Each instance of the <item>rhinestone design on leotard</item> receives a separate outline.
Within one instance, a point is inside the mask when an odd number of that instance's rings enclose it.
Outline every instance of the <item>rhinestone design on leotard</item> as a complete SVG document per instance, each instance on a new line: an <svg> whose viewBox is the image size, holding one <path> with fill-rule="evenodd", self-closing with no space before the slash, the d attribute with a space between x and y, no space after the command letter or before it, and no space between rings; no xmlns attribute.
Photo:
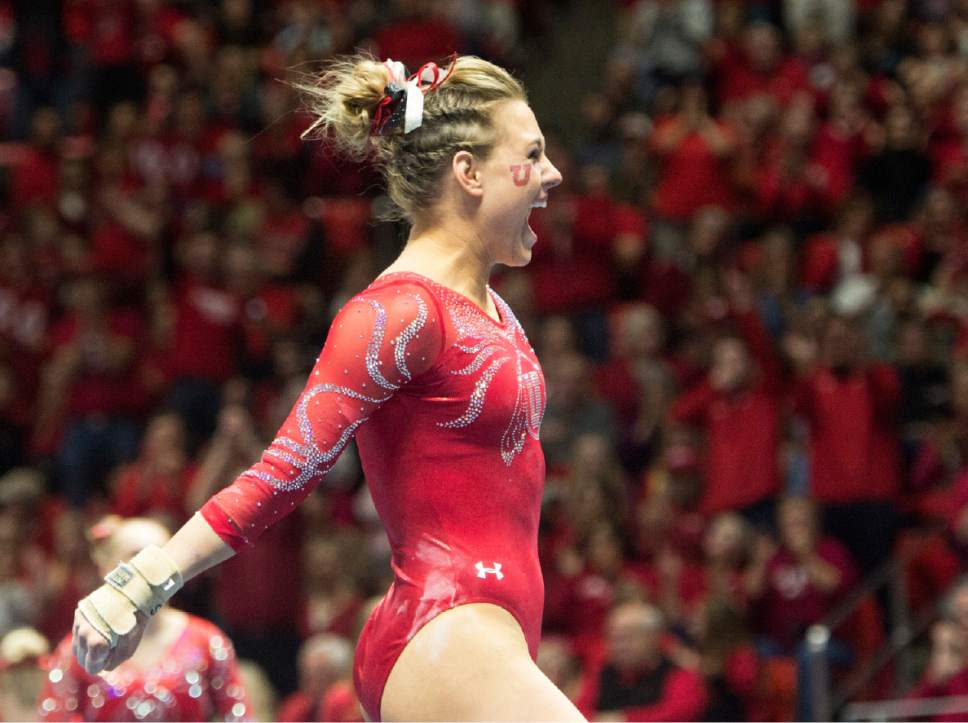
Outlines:
<svg viewBox="0 0 968 723"><path fill-rule="evenodd" d="M515 406L507 427L502 435L500 453L505 464L510 465L523 448L528 436L538 440L545 405L540 368L534 359L520 350L521 341L533 353L522 327L507 304L495 293L489 290L505 323L503 328L482 318L482 310L473 307L470 301L445 287L440 287L445 297L447 309L458 335L457 349L474 357L467 365L450 373L456 375L469 375L475 373L494 357L476 382L467 410L455 419L439 423L441 427L454 429L468 426L475 421L483 409L487 390L502 365L514 359L518 385Z"/></svg>
<svg viewBox="0 0 968 723"><path fill-rule="evenodd" d="M440 427L452 429L463 428L473 423L483 410L484 397L491 382L498 371L509 359L508 357L499 357L492 362L478 380L470 397L470 402L466 411L459 418L439 423Z"/></svg>
<svg viewBox="0 0 968 723"><path fill-rule="evenodd" d="M381 387L392 391L398 389L399 385L394 384L386 380L379 368L380 363L379 354L383 341L387 319L387 313L383 306L374 299L358 299L358 303L365 303L371 306L376 312L376 317L370 341L365 354L365 364L368 372L373 381Z"/></svg>
<svg viewBox="0 0 968 723"><path fill-rule="evenodd" d="M428 315L428 311L423 299L415 295L414 298L418 306L417 316L392 343L394 347L394 357L397 368L402 377L406 381L411 381L411 374L406 363L406 347L417 335L426 322Z"/></svg>
<svg viewBox="0 0 968 723"><path fill-rule="evenodd" d="M301 397L295 410L301 441L280 434L263 454L263 460L279 460L295 468L296 476L288 477L252 468L242 474L265 482L277 491L286 492L297 490L329 471L360 425L369 420L367 415L346 425L333 446L321 450L314 434L308 412L309 403L319 394L335 394L376 405L388 401L391 396L373 397L344 386L321 384L309 388ZM379 355L386 329L387 313L383 305L373 299L361 298L356 301L370 305L376 311L376 317L366 349L364 362L370 378L379 386L392 392L401 386L388 381L381 372ZM412 295L418 306L417 315L393 341L395 362L398 370L405 380L410 380L410 373L405 363L407 345L416 337L425 324L428 316L426 305L418 295Z"/></svg>

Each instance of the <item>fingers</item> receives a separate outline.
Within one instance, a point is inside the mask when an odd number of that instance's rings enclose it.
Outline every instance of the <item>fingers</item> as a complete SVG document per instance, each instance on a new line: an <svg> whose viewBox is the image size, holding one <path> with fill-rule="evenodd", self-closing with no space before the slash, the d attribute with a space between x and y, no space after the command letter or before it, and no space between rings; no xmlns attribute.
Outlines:
<svg viewBox="0 0 968 723"><path fill-rule="evenodd" d="M110 656L111 651L108 641L95 629L89 624L80 612L76 610L73 629L72 650L80 666L91 674L96 674L105 668Z"/></svg>

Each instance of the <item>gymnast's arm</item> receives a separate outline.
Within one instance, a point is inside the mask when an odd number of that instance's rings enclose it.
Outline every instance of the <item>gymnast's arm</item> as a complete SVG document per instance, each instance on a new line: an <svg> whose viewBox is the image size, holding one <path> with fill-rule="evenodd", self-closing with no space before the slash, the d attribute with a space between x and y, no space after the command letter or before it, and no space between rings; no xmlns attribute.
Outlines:
<svg viewBox="0 0 968 723"><path fill-rule="evenodd" d="M73 651L82 667L92 674L112 669L132 655L138 644L150 614L184 583L254 542L263 531L294 509L318 484L361 425L402 386L432 368L443 347L443 331L436 299L419 284L389 284L364 292L347 303L334 320L322 351L295 406L260 460L212 498L161 548L147 549L106 577L106 584L80 602L75 614Z"/></svg>

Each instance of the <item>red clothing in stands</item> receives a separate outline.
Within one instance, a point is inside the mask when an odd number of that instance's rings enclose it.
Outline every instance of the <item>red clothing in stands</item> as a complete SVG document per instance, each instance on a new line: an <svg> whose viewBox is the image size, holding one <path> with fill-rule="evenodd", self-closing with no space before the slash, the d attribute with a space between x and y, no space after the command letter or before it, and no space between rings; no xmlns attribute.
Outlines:
<svg viewBox="0 0 968 723"><path fill-rule="evenodd" d="M136 38L137 6L125 0L68 0L64 12L64 21L66 33L72 40L84 46L96 66L120 65L133 59Z"/></svg>
<svg viewBox="0 0 968 723"><path fill-rule="evenodd" d="M700 720L707 703L707 690L703 678L698 672L678 667L663 657L658 669L635 675L623 675L603 661L597 665L593 664L586 670L576 705L583 714L591 720L600 712L621 713L627 721L689 721ZM609 704L609 700L639 700L635 703L619 707Z"/></svg>
<svg viewBox="0 0 968 723"><path fill-rule="evenodd" d="M203 619L188 615L185 630L163 655L144 670L128 659L112 671L90 676L74 659L70 634L61 642L49 661L49 671L40 697L39 716L42 721L194 721L215 720L236 721L253 719L231 644L218 628Z"/></svg>
<svg viewBox="0 0 968 723"><path fill-rule="evenodd" d="M137 359L133 357L123 369L109 370L104 345L108 337L123 337L137 345L144 332L144 321L136 312L119 310L109 313L105 321L90 322L74 314L62 318L51 330L51 344L54 350L75 345L83 358L73 380L69 394L68 415L79 417L91 414L127 414L139 411L146 402L144 390L137 376Z"/></svg>
<svg viewBox="0 0 968 723"><path fill-rule="evenodd" d="M175 378L195 377L218 381L225 381L235 370L234 344L240 331L240 319L241 311L239 301L234 295L217 287L187 276L179 285L177 293L174 337L168 358L171 373Z"/></svg>
<svg viewBox="0 0 968 723"><path fill-rule="evenodd" d="M457 50L459 39L458 33L450 23L443 19L427 18L404 19L385 27L377 32L374 38L377 46L376 57L389 58L402 62L411 73L416 72L421 65L429 61L441 62Z"/></svg>
<svg viewBox="0 0 968 723"><path fill-rule="evenodd" d="M810 426L810 462L812 495L821 503L838 503L893 499L899 488L900 462L897 435L894 422L899 392L899 381L893 368L885 365L871 365L840 378L827 368L822 368L801 382L797 391L797 405Z"/></svg>
<svg viewBox="0 0 968 723"><path fill-rule="evenodd" d="M302 559L302 520L300 515L291 515L269 529L255 547L246 546L240 553L218 567L215 576L214 603L219 618L231 632L255 635L263 634L267 631L281 630L297 633L302 602L300 592L303 586L300 564L279 564L282 559L296 561ZM293 591L289 594L280 594L281 590Z"/></svg>
<svg viewBox="0 0 968 723"><path fill-rule="evenodd" d="M823 619L844 592L850 590L856 579L856 572L848 552L840 543L831 538L824 538L817 544L816 555L837 569L842 577L837 589L825 594L814 585L802 563L788 550L781 548L772 557L767 565L765 590L758 604L760 613L753 618L759 622L761 631L786 650L792 651L810 625Z"/></svg>
<svg viewBox="0 0 968 723"><path fill-rule="evenodd" d="M781 104L787 104L797 92L811 90L806 66L801 60L794 58L786 58L770 71L761 72L751 67L747 59L737 53L726 58L720 69L720 101L744 100L755 95L768 95Z"/></svg>
<svg viewBox="0 0 968 723"><path fill-rule="evenodd" d="M123 517L135 517L157 515L166 515L179 525L190 517L185 508L185 500L196 471L195 465L188 465L173 474L161 475L151 470L142 462L135 462L122 467L118 473L113 501L111 506L112 512Z"/></svg>
<svg viewBox="0 0 968 723"><path fill-rule="evenodd" d="M21 162L11 168L10 175L10 208L24 208L36 202L53 202L59 186L59 170L60 158L56 153L33 148L29 148Z"/></svg>
<svg viewBox="0 0 968 723"><path fill-rule="evenodd" d="M782 373L772 342L758 317L753 313L736 316L738 325L752 356L759 362L760 376L749 388L730 394L714 389L707 380L682 395L672 407L672 416L676 421L702 424L707 432L706 484L702 501L702 511L708 515L749 506L775 495L779 487L778 457L780 436L781 391Z"/></svg>
<svg viewBox="0 0 968 723"><path fill-rule="evenodd" d="M677 148L663 157L653 201L657 214L668 219L687 221L703 206L720 206L730 210L734 203L731 177L727 160L716 155L699 132L694 131L685 137ZM655 134L663 133L669 125L683 122L677 117L668 117L657 122ZM711 121L719 126L719 131L727 135L732 135L731 129L717 121Z"/></svg>
<svg viewBox="0 0 968 723"><path fill-rule="evenodd" d="M537 653L543 601L543 582L538 560L537 535L545 466L537 434L546 401L542 371L519 323L503 300L490 291L501 318L497 322L467 298L420 275L404 271L383 276L345 305L337 316L303 394L262 460L204 505L202 514L227 542L237 548L252 540L309 494L354 435L374 503L386 527L392 550L393 585L371 616L360 637L355 662L355 681L368 717L379 721L382 691L390 669L409 640L438 613L471 602L490 602L506 609L519 621L533 657Z"/></svg>
<svg viewBox="0 0 968 723"><path fill-rule="evenodd" d="M627 220L619 218L626 216L621 206L608 197L587 195L576 197L553 197L550 208L532 213L531 224L540 241L535 247L533 260L526 269L532 281L536 309L544 314L577 312L591 306L604 304L611 298L613 285L609 261L612 243L616 235L627 227Z"/></svg>
<svg viewBox="0 0 968 723"><path fill-rule="evenodd" d="M855 169L867 151L866 143L861 133L846 135L831 122L826 122L818 129L811 151L811 162L815 167L823 170L823 180L818 189L826 208L835 209L846 197L852 189Z"/></svg>

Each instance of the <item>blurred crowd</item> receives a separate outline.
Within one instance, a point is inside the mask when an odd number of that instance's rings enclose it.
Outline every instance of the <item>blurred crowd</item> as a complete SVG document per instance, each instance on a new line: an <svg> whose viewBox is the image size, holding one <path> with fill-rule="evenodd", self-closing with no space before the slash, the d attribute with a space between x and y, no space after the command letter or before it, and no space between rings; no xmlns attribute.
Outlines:
<svg viewBox="0 0 968 723"><path fill-rule="evenodd" d="M550 155L566 179L531 221L540 239L528 268L500 271L493 283L521 319L544 364L549 399L541 434L549 469L540 542L546 589L542 668L589 716L602 720L811 720L804 635L882 564L900 560L911 608L943 607L914 697L968 692L968 584L956 582L968 550L968 2L955 0L616 0L600 3L602 29L616 38L584 96L569 99L579 114L574 128L538 108ZM406 230L381 219L387 205L373 170L336 157L324 143L300 140L308 122L293 87L332 55L362 47L415 68L456 51L479 54L520 72L566 53L554 26L578 0L33 0L0 0L0 339L0 719L24 719L39 706L48 718L100 715L49 696L58 646L70 627L74 605L100 579L94 550L105 515L151 518L173 528L259 457L299 393L334 312L393 259ZM177 606L216 623L247 667L244 719L359 720L348 676L354 642L370 607L389 582L388 546L351 447L302 507L267 532L256 546L185 587ZM858 668L885 639L890 607L876 596L862 602L834 633L826 654L836 679ZM147 720L152 712L136 703L112 714Z"/></svg>

